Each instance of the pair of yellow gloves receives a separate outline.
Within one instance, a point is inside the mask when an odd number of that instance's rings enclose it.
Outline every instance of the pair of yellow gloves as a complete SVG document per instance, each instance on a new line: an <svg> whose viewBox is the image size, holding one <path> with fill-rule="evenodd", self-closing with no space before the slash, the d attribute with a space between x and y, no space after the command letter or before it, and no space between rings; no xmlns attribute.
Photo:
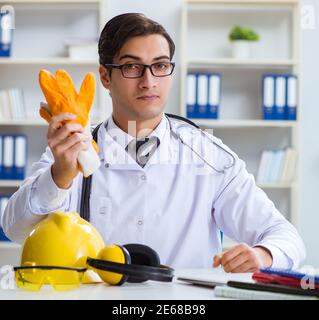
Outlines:
<svg viewBox="0 0 319 320"><path fill-rule="evenodd" d="M74 114L77 117L73 120L69 120L64 123L76 123L81 124L84 129L85 127L85 132L91 134L89 116L91 107L94 99L95 89L95 82L93 73L88 73L83 80L79 93L77 93L72 80L66 71L62 70L58 70L55 76L46 70L41 70L39 74L39 83L46 100L47 104L41 104L40 113L41 117L45 119L48 123L51 121L51 117L65 112ZM80 152L77 160L84 177L87 177L99 168L100 162L98 155L98 147L93 138L88 149Z"/></svg>

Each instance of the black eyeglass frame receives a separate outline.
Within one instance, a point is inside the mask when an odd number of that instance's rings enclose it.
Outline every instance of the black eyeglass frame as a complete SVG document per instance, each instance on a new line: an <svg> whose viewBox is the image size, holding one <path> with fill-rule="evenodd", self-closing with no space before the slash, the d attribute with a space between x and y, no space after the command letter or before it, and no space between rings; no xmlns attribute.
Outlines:
<svg viewBox="0 0 319 320"><path fill-rule="evenodd" d="M155 77L163 77L170 76L173 72L175 67L175 63L173 62L169 62L169 63L171 66L171 71L169 74L160 76L153 73L152 66L158 64L162 62L156 62L154 63L149 65L149 64L134 63L120 64L105 64L103 65L107 68L115 68L120 70L122 75L124 78L133 79L140 78L144 76L147 67L148 69L149 67L151 74ZM143 71L142 69L141 75L133 77L128 77L124 75L123 68L126 66L131 66L129 65L134 65L143 66ZM166 63L168 62L164 62L162 63Z"/></svg>

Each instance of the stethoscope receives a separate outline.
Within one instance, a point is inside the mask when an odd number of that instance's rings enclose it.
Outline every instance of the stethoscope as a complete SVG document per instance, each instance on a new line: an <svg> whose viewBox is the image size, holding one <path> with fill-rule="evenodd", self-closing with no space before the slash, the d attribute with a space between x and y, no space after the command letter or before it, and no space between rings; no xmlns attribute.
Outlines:
<svg viewBox="0 0 319 320"><path fill-rule="evenodd" d="M236 162L234 155L227 150L222 146L217 143L203 130L196 124L190 120L186 118L180 116L164 113L168 117L167 118L172 136L178 140L180 140L181 143L187 147L194 153L206 164L211 168L218 173L223 174L229 169L235 166ZM230 164L226 166L225 166L221 169L216 168L211 164L201 155L188 144L178 132L177 130L182 128L183 127L189 127L186 124L180 125L174 130L172 125L171 122L170 118L176 119L188 124L189 124L194 127L205 137L217 147L222 150L228 155L230 156L231 160Z"/></svg>
<svg viewBox="0 0 319 320"><path fill-rule="evenodd" d="M227 170L235 166L236 162L234 155L216 142L203 130L196 124L190 120L186 118L172 114L164 113L168 121L169 125L170 132L173 137L178 140L187 147L194 153L206 164L216 172L220 174L224 174ZM229 165L224 165L223 168L217 169L210 163L200 154L195 150L193 149L191 145L186 142L181 135L177 130L183 127L189 127L189 124L199 130L201 134L217 147L226 153L231 159ZM92 181L92 175L88 176L90 177L84 178L83 176L82 189L80 208L80 216L89 222L90 218L90 197ZM98 130L103 123L98 124L92 132L92 136L96 143L97 143ZM172 124L170 118L178 120L185 123L175 128ZM104 127L107 128L107 122Z"/></svg>

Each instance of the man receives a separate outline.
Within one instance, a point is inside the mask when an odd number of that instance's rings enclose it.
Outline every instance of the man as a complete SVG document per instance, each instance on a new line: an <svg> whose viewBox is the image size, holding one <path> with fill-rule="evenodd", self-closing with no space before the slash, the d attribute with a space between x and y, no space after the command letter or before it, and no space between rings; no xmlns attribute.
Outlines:
<svg viewBox="0 0 319 320"><path fill-rule="evenodd" d="M147 244L157 251L163 263L176 267L197 267L222 266L226 272L251 272L263 267L278 267L293 268L299 265L304 258L304 246L294 227L280 214L263 191L256 187L253 177L246 171L244 162L213 136L208 136L180 120L169 119L163 112L172 83L174 43L163 27L141 14L125 14L115 17L106 24L100 36L99 47L101 81L112 97L113 113L99 128L97 134L100 151L101 167L93 174L90 198L90 221L100 232L106 242L122 244L130 242ZM86 149L90 139L78 124L68 124L62 127L60 122L73 118L68 114L62 114L53 118L48 129L48 149L37 164L33 165L32 174L10 200L2 220L3 228L10 239L21 242L34 225L49 213L57 209L79 211L82 188L82 176L79 172L76 158L81 150ZM225 252L221 252L220 230L239 243ZM183 132L189 137L181 138L179 124L184 123ZM195 139L188 140L194 132Z"/></svg>

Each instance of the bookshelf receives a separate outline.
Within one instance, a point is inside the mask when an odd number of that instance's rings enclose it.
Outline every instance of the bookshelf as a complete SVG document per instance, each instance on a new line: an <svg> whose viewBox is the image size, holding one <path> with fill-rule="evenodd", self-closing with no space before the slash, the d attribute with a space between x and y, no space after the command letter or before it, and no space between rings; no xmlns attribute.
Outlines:
<svg viewBox="0 0 319 320"><path fill-rule="evenodd" d="M300 85L300 30L299 13L300 5L298 0L184 0L182 8L181 31L181 83L180 112L181 116L187 116L187 72L209 72L221 74L221 102L219 110L219 119L190 119L204 129L220 138L246 162L247 168L256 178L262 150L277 150L289 147L293 147L299 155L299 123L301 115L299 93L298 98L298 110L297 121L262 120L262 75L266 73L277 74L294 74L298 76L298 89ZM293 183L261 183L257 185L264 190L282 213L287 218L298 228L299 185L298 162ZM232 27L237 24L252 27L261 37L260 41L252 45L252 57L248 59L236 59L231 56L231 45L228 39L228 35ZM224 248L229 247L233 242L225 238Z"/></svg>
<svg viewBox="0 0 319 320"><path fill-rule="evenodd" d="M0 58L0 65L25 66L29 65L32 66L32 65L36 66L43 65L58 66L58 67L62 65L65 66L91 66L95 67L98 66L98 62L93 60L81 60L79 61L61 57L62 58L37 58L39 59L31 58Z"/></svg>
<svg viewBox="0 0 319 320"><path fill-rule="evenodd" d="M1 180L0 183L0 187L5 188L17 188L21 185L22 181L20 180Z"/></svg>
<svg viewBox="0 0 319 320"><path fill-rule="evenodd" d="M63 68L70 74L74 81L76 87L78 90L86 73L90 71L94 73L96 80L96 93L94 103L91 110L91 122L96 122L111 111L111 104L105 91L100 84L98 69L99 65L98 58L86 59L73 59L69 57L66 43L67 39L81 38L86 39L93 38L97 41L101 30L106 20L106 0L0 0L0 7L9 6L13 7L15 27L13 32L12 52L10 58L0 58L0 89L22 88L24 99L24 107L26 111L26 117L22 119L0 119L0 134L14 134L18 133L25 134L28 140L28 153L26 175L29 174L32 163L38 160L44 151L47 144L46 140L47 124L38 114L39 104L44 99L38 82L38 74L41 69L46 69L53 73L58 69ZM18 180L0 180L0 195L6 196L15 192L22 182ZM1 251L11 249L18 250L20 246L13 243L0 242Z"/></svg>
<svg viewBox="0 0 319 320"><path fill-rule="evenodd" d="M265 127L270 128L293 128L297 126L298 125L296 121L275 121L253 120L212 120L200 119L196 119L197 124L201 126L201 127L210 128L248 128L246 127L255 128L261 128Z"/></svg>

